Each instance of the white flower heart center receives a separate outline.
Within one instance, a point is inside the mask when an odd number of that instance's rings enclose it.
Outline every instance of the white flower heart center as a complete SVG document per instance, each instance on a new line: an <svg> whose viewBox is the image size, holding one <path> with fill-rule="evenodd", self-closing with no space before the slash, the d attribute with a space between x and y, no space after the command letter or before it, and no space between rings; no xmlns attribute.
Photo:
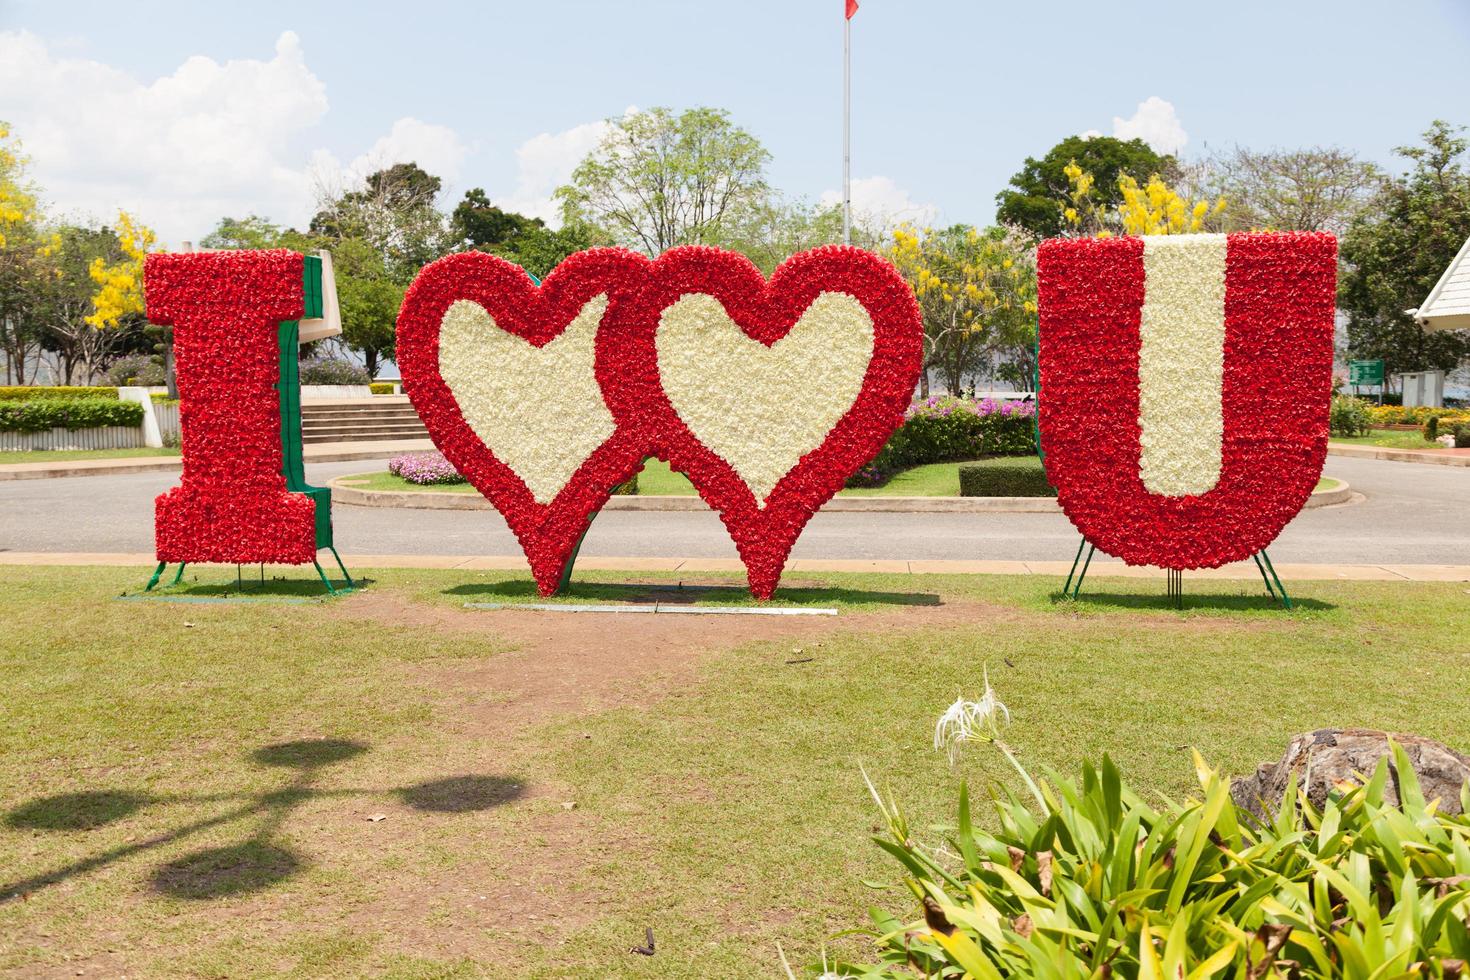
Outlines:
<svg viewBox="0 0 1470 980"><path fill-rule="evenodd" d="M551 503L580 467L614 432L615 422L602 397L594 372L594 346L597 330L609 302L605 294L589 300L561 334L539 348L497 326L487 310L471 300L453 302L442 318L439 339L439 371L470 427L491 452L521 478L538 504Z"/></svg>
<svg viewBox="0 0 1470 980"><path fill-rule="evenodd" d="M846 293L823 292L811 303L788 333L769 347L745 334L715 297L700 293L686 294L662 312L656 338L658 366L663 387L676 413L699 441L731 466L762 503L779 481L808 453L820 446L858 398L873 353L874 331L871 317L856 298Z"/></svg>

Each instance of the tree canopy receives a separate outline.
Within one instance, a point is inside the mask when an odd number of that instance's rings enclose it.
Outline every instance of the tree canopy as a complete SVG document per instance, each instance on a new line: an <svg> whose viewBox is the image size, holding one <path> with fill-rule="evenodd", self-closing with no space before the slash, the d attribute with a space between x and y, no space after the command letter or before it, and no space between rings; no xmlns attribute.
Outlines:
<svg viewBox="0 0 1470 980"><path fill-rule="evenodd" d="M1418 308L1470 234L1470 175L1463 166L1467 145L1463 129L1438 120L1422 135L1423 145L1397 148L1396 152L1413 163L1406 175L1386 179L1366 210L1355 218L1339 244L1344 266L1339 285L1338 307L1347 315L1348 352L1353 358L1384 359L1387 373L1426 370L1456 370L1470 355L1470 336L1465 331L1425 332L1405 310Z"/></svg>
<svg viewBox="0 0 1470 980"><path fill-rule="evenodd" d="M681 244L718 244L738 228L752 221L757 210L768 204L771 193L764 171L771 157L757 138L732 122L724 110L697 107L678 114L667 108L659 107L610 120L610 129L594 151L576 167L568 184L556 189L566 223L600 226L617 242L654 255Z"/></svg>
<svg viewBox="0 0 1470 980"><path fill-rule="evenodd" d="M1146 183L1154 173L1172 181L1177 171L1177 163L1172 156L1158 154L1139 138L1125 141L1114 138L1070 136L1058 143L1040 159L1028 157L1019 171L1010 178L1009 187L996 194L997 220L1002 224L1023 229L1038 239L1062 235L1067 229L1063 214L1072 184L1065 170L1074 164L1093 177L1096 204L1104 208L1115 208L1124 202L1118 180L1125 175Z"/></svg>

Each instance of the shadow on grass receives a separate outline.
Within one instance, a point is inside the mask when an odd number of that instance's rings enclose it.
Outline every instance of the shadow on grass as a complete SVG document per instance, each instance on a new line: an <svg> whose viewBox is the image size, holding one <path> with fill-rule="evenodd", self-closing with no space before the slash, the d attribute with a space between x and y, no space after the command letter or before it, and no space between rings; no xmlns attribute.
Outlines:
<svg viewBox="0 0 1470 980"><path fill-rule="evenodd" d="M172 584L172 573L166 574L153 590L144 592L141 582L138 588L124 592L120 598L137 600L160 599L225 599L234 600L327 599L333 597L311 566L299 566L304 570L286 577L271 572L263 580L256 570L257 566L246 567L241 577L230 576L223 566L216 576L214 567L205 566L209 570L200 574L208 580L188 577L177 585ZM374 580L361 577L354 578L352 586L348 586L339 571L328 569L328 576L339 594L348 594L374 584Z"/></svg>
<svg viewBox="0 0 1470 980"><path fill-rule="evenodd" d="M296 808L316 798L396 795L406 804L425 813L467 813L510 803L524 794L524 780L502 776L462 775L395 789L321 789L314 785L321 770L368 752L370 746L349 740L311 739L267 745L253 751L248 758L258 765L294 770L289 783L260 793L209 795L146 795L120 789L60 794L24 802L4 815L4 825L13 829L47 832L86 832L123 820L146 808L177 804L237 803L232 809L77 861L62 867L12 882L0 882L0 903L21 897L132 856L182 840L206 829L245 820L255 820L254 830L238 843L199 849L160 865L149 878L156 893L192 900L216 899L259 891L281 883L305 869L311 862L281 839L284 822Z"/></svg>
<svg viewBox="0 0 1470 980"><path fill-rule="evenodd" d="M1177 599L1166 594L1092 593L1084 592L1075 598L1063 592L1053 592L1050 599L1054 605L1073 605L1090 608L1129 610L1156 610L1172 612L1199 610L1236 612L1277 611L1289 615L1292 610L1288 610L1276 599L1266 594L1254 595L1237 594L1185 593L1180 606ZM1293 610L1326 611L1336 609L1336 605L1316 599L1292 597Z"/></svg>
<svg viewBox="0 0 1470 980"><path fill-rule="evenodd" d="M806 587L779 588L769 603L758 603L743 585L615 583L574 583L553 597L542 597L531 580L511 580L499 582L461 584L442 590L441 594L473 601L479 599L544 603L583 603L590 602L645 604L655 602L673 604L736 606L770 605L775 606L888 605L937 606L942 604L941 596L934 593L885 592L837 587L828 588Z"/></svg>

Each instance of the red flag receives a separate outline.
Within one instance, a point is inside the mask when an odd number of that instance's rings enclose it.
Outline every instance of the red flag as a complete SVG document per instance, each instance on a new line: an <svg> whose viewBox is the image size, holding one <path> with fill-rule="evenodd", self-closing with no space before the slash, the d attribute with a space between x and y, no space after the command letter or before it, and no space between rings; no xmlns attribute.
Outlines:
<svg viewBox="0 0 1470 980"><path fill-rule="evenodd" d="M859 6L858 0L845 0L846 19L851 19L857 11Z"/></svg>

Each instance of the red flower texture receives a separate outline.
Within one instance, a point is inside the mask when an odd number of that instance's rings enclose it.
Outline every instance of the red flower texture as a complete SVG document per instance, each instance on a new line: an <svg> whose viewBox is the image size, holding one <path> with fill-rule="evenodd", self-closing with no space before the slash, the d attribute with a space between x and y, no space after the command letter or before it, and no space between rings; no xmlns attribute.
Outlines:
<svg viewBox="0 0 1470 980"><path fill-rule="evenodd" d="M1247 558L1268 546L1305 503L1318 480L1326 453L1333 350L1336 241L1324 233L1226 235L1217 281L1191 293L1145 276L1145 252L1159 243L1139 238L1048 240L1038 250L1041 386L1038 420L1048 476L1057 489L1059 504L1080 532L1100 550L1131 563L1186 570L1213 567ZM1219 431L1218 440L1202 438L1193 449L1145 432L1143 403L1155 396L1160 413L1197 396L1211 376L1219 388L1218 402L1190 423L1196 433ZM1195 467L1218 475L1198 491L1157 492L1146 485L1146 445L1164 455L1194 452L1207 462ZM1212 290L1223 299L1218 349L1167 350L1178 343L1179 303L1188 307L1186 320L1210 308ZM1152 329L1165 359L1196 359L1201 368L1196 379L1140 379L1145 335ZM1158 313L1153 327L1144 328L1145 306L1174 295L1177 309ZM1187 236L1201 241L1166 243L1170 248L1206 246L1205 236Z"/></svg>
<svg viewBox="0 0 1470 980"><path fill-rule="evenodd" d="M841 489L846 478L874 456L904 417L922 361L922 324L911 290L892 266L874 254L850 247L824 247L787 259L768 283L756 267L741 255L705 247L680 247L652 262L624 249L597 249L575 254L558 266L539 288L516 266L488 254L468 253L444 258L423 269L406 296L398 324L398 358L407 391L440 451L500 510L522 545L541 593L552 594L591 517L648 456L658 456L688 475L703 499L720 513L746 565L753 594L767 599L775 589L790 548L812 514ZM760 500L733 463L698 438L669 398L660 366L660 330L671 307L690 297L715 299L736 329L710 318L710 343L738 349L741 336L771 351L825 294L845 295L862 310L844 314L873 348L850 353L867 365L851 380L851 398L825 427ZM443 356L447 316L461 299L479 305L497 327L540 350L564 334L589 302L602 295L608 300L595 334L595 382L611 419L610 431L548 499L538 500L527 477L486 445L512 416L501 389L480 401L494 406L477 431L460 399L477 397L455 359L464 357L460 338L449 345L449 364ZM775 437L770 431L743 431L737 451L758 451ZM805 392L782 387L777 393L799 411ZM459 389L445 379L445 369L457 371ZM705 417L718 417L721 405L705 405ZM701 365L678 362L694 374ZM547 454L562 447L545 444Z"/></svg>
<svg viewBox="0 0 1470 980"><path fill-rule="evenodd" d="M278 329L280 323L303 316L302 255L287 250L149 254L145 264L145 291L149 321L174 326L175 367L180 400L183 472L180 485L157 497L155 527L157 558L165 562L273 563L306 564L315 560L315 517L312 499L286 490L280 434Z"/></svg>
<svg viewBox="0 0 1470 980"><path fill-rule="evenodd" d="M751 593L764 600L774 593L791 549L810 517L843 487L847 478L872 459L903 420L922 367L922 321L912 290L892 265L873 253L849 246L826 246L792 256L777 268L769 282L745 256L711 247L687 246L669 250L652 264L648 284L629 305L617 309L617 323L598 350L598 374L618 421L647 433L660 458L687 475L705 502L719 513L746 566ZM712 295L744 335L769 349L784 340L822 294L844 294L856 301L872 323L872 351L853 400L823 437L783 474L762 501L733 463L703 441L671 401L660 368L660 336L669 308L691 294ZM796 387L778 392L798 412L808 392ZM751 431L745 435L755 444L773 437L771 432Z"/></svg>
<svg viewBox="0 0 1470 980"><path fill-rule="evenodd" d="M441 372L440 329L452 304L462 300L476 303L488 313L495 326L539 349L558 338L589 301L605 294L610 306L598 330L599 344L613 306L641 288L650 262L637 253L621 249L595 249L573 254L556 267L538 288L522 268L489 253L469 252L446 256L423 268L407 292L397 323L396 351L404 388L439 450L500 512L522 546L542 595L554 593L573 551L592 518L616 488L636 472L652 449L644 435L620 425L595 449L549 502L538 502L523 477L506 462L498 458L475 431Z"/></svg>

